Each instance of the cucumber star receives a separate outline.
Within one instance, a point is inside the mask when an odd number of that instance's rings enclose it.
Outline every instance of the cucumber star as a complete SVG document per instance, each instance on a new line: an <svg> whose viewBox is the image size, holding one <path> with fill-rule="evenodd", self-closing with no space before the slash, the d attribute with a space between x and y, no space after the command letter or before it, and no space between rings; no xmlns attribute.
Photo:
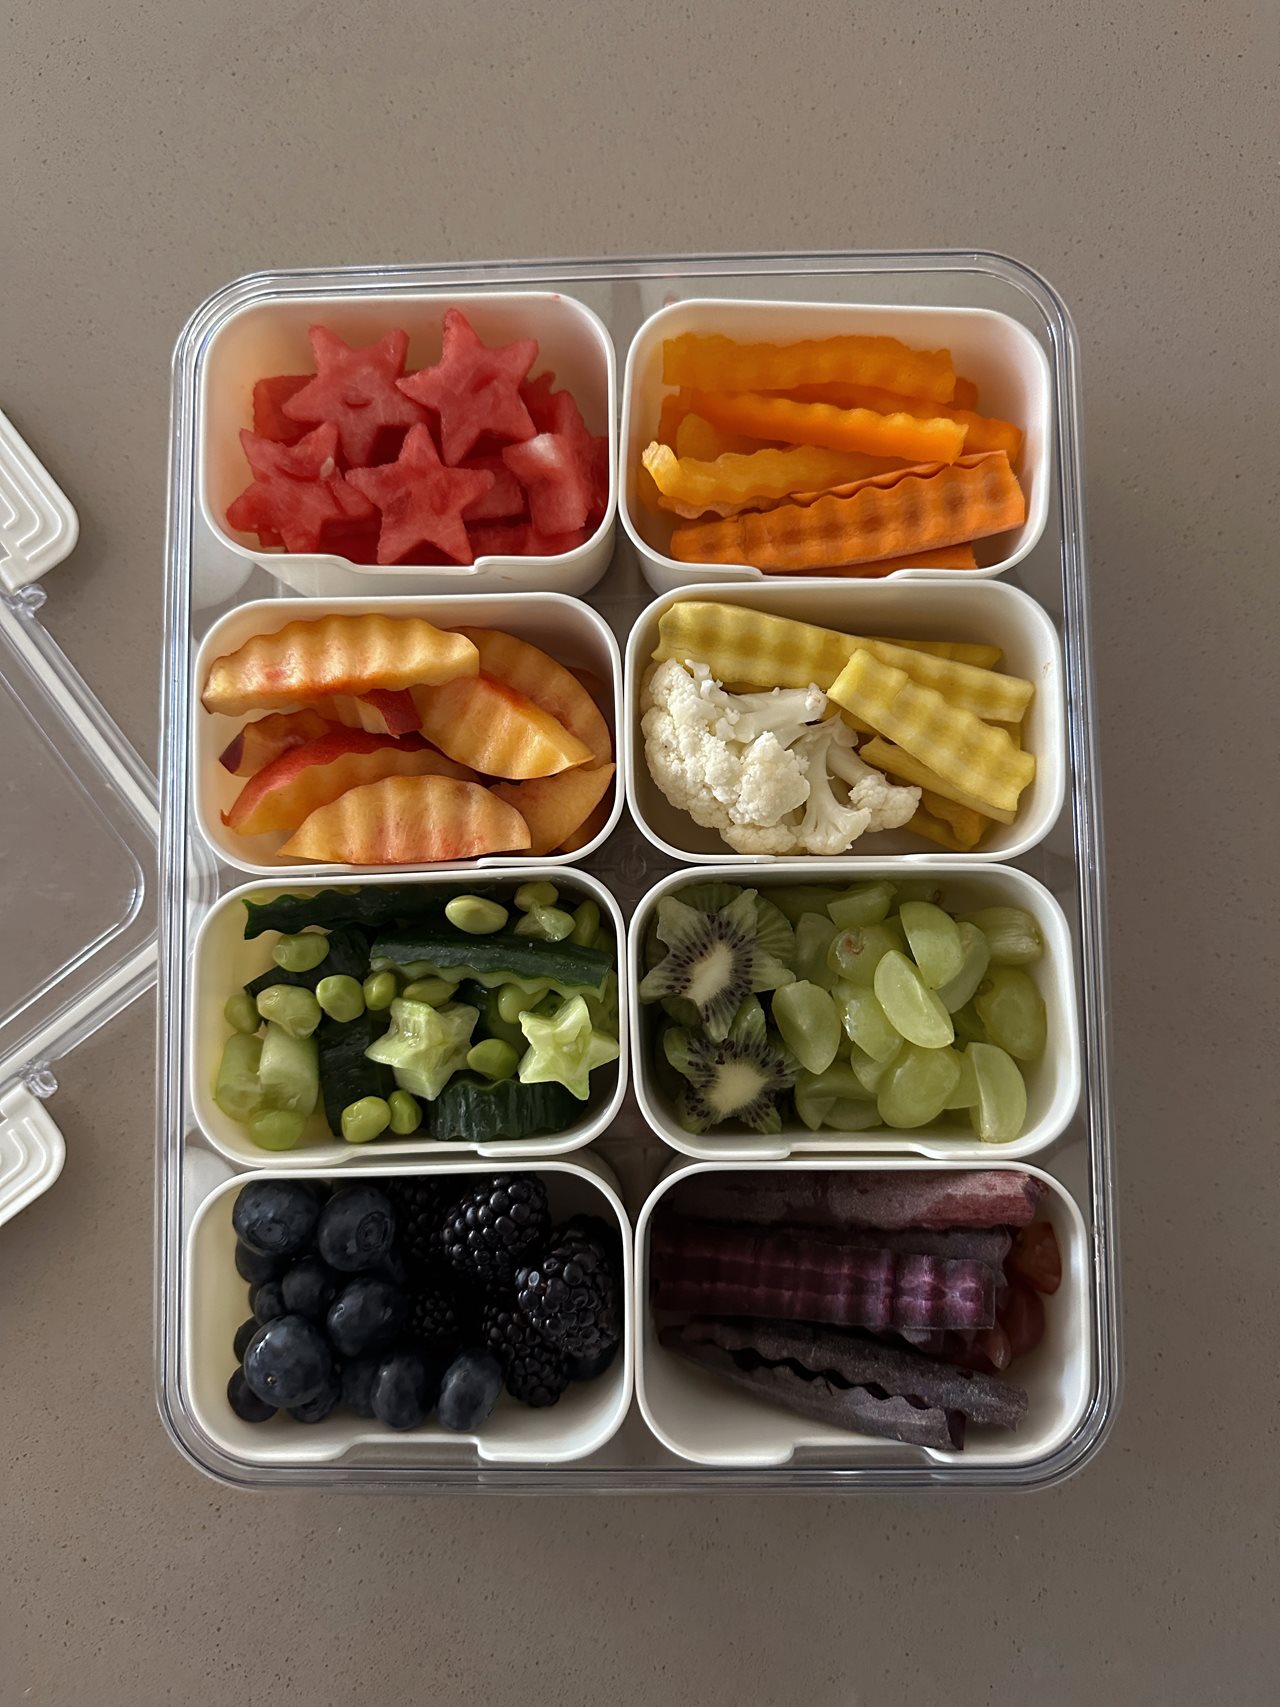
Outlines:
<svg viewBox="0 0 1280 1707"><path fill-rule="evenodd" d="M460 1003L448 1003L437 1009L422 1001L399 997L390 1004L391 1025L388 1031L365 1050L366 1058L391 1067L398 1088L430 1101L438 1097L452 1075L465 1067L471 1034L479 1015L477 1009Z"/></svg>
<svg viewBox="0 0 1280 1707"><path fill-rule="evenodd" d="M564 1003L553 1017L543 1018L531 1012L521 1014L519 1024L530 1046L520 1065L519 1076L522 1083L560 1083L581 1101L589 1096L589 1078L592 1070L618 1058L620 1050L617 1040L594 1028L585 999L576 995Z"/></svg>

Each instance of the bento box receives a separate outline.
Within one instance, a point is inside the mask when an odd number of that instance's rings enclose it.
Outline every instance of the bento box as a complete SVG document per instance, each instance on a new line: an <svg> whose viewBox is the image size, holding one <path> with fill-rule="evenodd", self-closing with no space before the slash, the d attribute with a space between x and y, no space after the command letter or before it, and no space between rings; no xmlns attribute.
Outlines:
<svg viewBox="0 0 1280 1707"><path fill-rule="evenodd" d="M164 727L157 1378L162 1421L187 1459L228 1486L603 1492L1031 1488L1055 1483L1085 1465L1108 1435L1120 1390L1100 817L1089 640L1075 334L1055 292L1031 270L999 257L928 253L348 269L255 275L220 290L195 313L175 353ZM1047 1028L1044 1055L1026 1070L1027 1124L1012 1141L986 1142L960 1127L689 1134L676 1117L655 1058L652 1013L637 1000L646 943L659 902L684 884L873 886L879 875L914 895L955 887L954 910L1012 905L1032 916L1046 952L1030 972ZM264 1150L217 1104L218 1057L233 1023L282 1022L226 999L260 974L275 939L243 938L244 901L398 885L422 894L503 888L499 936L515 927L514 890L544 886L565 919L590 901L619 944L618 1050L572 1126L517 1141L455 1145L400 1126L358 1124L260 1123L296 1147ZM692 1179L785 1178L808 1171L832 1177L1016 1175L1034 1195L1061 1262L1035 1351L1026 1354L1022 1421L922 1443L813 1422L693 1365L718 1358L753 1378L758 1354L695 1343L693 1361L675 1355L682 1321L654 1301L653 1237ZM257 633L355 608L418 615L442 627L503 628L606 683L601 709L617 742L618 778L606 812L568 853L395 865L281 858L279 834L237 839L226 823L244 780L219 763L242 724L199 708L208 665ZM994 818L973 852L949 854L898 829L871 836L837 860L740 857L656 792L645 766L639 700L662 613L694 598L766 612L892 643L947 642L1002 653L1001 668L1033 685L1016 742L1036 771L1015 813ZM953 347L955 365L991 413L1019 422L1024 521L975 542L973 570L904 565L878 578L789 576L676 559L639 504L637 468L663 393L661 343L686 331L779 342L857 333ZM398 1203L465 1195L467 1178L483 1192L547 1193L552 1239L572 1241L589 1279L606 1236L627 1293L604 1374L580 1391L562 1371L524 1411L505 1386L486 1427L459 1427L427 1410L410 1427L378 1426L346 1411L246 1422L273 1407L246 1389L248 1347L278 1319L271 1289L249 1309L231 1215L253 1182L308 1182L320 1202L370 1180ZM263 547L227 531L225 510L240 472L229 459L261 372L298 373L318 311L354 345L405 325L425 362L449 307L498 344L533 336L596 434L610 434L608 503L597 536L564 554L463 565L372 565ZM951 1347L977 1384L1002 1333L1008 1275L985 1280L986 1340ZM511 1324L512 1300L543 1295L504 1269L506 1326L468 1329L498 1356L508 1336L530 1333L546 1358L554 1323ZM454 1000L421 966L393 967L397 1001ZM568 996L549 988L541 1018L554 1020Z"/></svg>

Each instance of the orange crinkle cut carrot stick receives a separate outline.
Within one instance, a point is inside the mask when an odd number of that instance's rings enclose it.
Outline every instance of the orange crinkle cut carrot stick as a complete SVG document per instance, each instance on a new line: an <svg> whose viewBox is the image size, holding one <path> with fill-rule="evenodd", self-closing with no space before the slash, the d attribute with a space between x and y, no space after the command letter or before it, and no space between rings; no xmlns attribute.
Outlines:
<svg viewBox="0 0 1280 1707"><path fill-rule="evenodd" d="M909 395L947 402L954 396L955 376L949 350L917 351L891 337L849 334L788 344L736 342L725 336L687 333L663 342L663 376L664 384L719 391L791 390L794 386L836 380L877 385Z"/></svg>
<svg viewBox="0 0 1280 1707"><path fill-rule="evenodd" d="M785 572L897 558L998 533L1022 525L1026 514L1025 498L1004 452L965 457L951 466L919 466L871 478L843 497L823 497L808 505L789 503L728 519L677 527L672 534L671 553L679 562L737 564Z"/></svg>
<svg viewBox="0 0 1280 1707"><path fill-rule="evenodd" d="M825 403L842 410L865 409L884 414L906 414L918 419L949 419L966 428L964 448L967 453L995 450L1005 450L1014 463L1022 449L1023 433L1015 424L995 417L986 417L952 403L937 404L925 399L903 395L876 387L845 383L800 386L789 394L797 401Z"/></svg>
<svg viewBox="0 0 1280 1707"><path fill-rule="evenodd" d="M772 500L863 480L883 470L876 460L860 454L800 446L787 450L761 449L748 454L726 453L709 462L675 456L668 447L654 442L642 454L642 460L664 497L675 499L700 511L718 504L736 504L759 498Z"/></svg>
<svg viewBox="0 0 1280 1707"><path fill-rule="evenodd" d="M693 393L693 406L698 414L724 430L740 432L761 439L919 462L953 462L962 454L967 429L943 416L924 420L902 413L887 415L860 408L844 410L822 402L798 402L786 397L753 392Z"/></svg>

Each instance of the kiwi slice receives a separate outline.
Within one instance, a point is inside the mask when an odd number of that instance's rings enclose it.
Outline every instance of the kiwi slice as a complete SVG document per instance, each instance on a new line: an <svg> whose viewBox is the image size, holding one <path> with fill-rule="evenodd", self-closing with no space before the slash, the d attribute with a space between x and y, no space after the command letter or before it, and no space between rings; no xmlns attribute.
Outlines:
<svg viewBox="0 0 1280 1707"><path fill-rule="evenodd" d="M695 1135L730 1121L762 1134L779 1133L782 1122L777 1097L794 1083L795 1071L784 1051L767 1033L765 1037L736 1040L730 1036L717 1044L695 1035L684 1040L666 1056L686 1080L679 1097L678 1116L683 1129Z"/></svg>
<svg viewBox="0 0 1280 1707"><path fill-rule="evenodd" d="M795 945L795 933L784 912L759 891L745 891L739 886L719 881L709 881L690 885L680 890L679 899L689 906L704 912L722 911L744 892L755 894L757 936L762 948L791 968Z"/></svg>
<svg viewBox="0 0 1280 1707"><path fill-rule="evenodd" d="M693 1004L700 1024L712 1040L723 1041L744 999L755 992L777 988L794 981L794 973L762 946L758 937L755 890L742 890L724 907L708 914L671 895L658 903L656 933L669 952L643 979L638 990L642 1002L681 997Z"/></svg>

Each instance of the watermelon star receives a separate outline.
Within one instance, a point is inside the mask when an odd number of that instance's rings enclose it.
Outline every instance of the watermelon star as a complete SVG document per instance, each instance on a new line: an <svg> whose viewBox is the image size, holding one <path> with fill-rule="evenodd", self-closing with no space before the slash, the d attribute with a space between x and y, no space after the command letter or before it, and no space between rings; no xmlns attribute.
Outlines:
<svg viewBox="0 0 1280 1707"><path fill-rule="evenodd" d="M369 500L345 481L335 465L338 431L334 423L325 423L289 447L243 429L239 436L255 480L227 508L227 523L234 529L277 535L288 552L309 553L321 549L322 535L375 515Z"/></svg>
<svg viewBox="0 0 1280 1707"><path fill-rule="evenodd" d="M521 1013L519 1022L529 1047L520 1064L518 1077L522 1083L561 1083L580 1101L588 1099L590 1074L595 1068L618 1058L619 1046L616 1040L594 1028L585 999L579 995L565 1001L554 1016L543 1018L532 1012Z"/></svg>
<svg viewBox="0 0 1280 1707"><path fill-rule="evenodd" d="M439 418L442 455L447 464L460 463L482 437L509 443L532 438L536 429L518 390L538 353L537 340L523 339L501 347L486 347L460 309L450 308L443 318L443 356L439 363L398 381L399 390L409 399L434 411Z"/></svg>
<svg viewBox="0 0 1280 1707"><path fill-rule="evenodd" d="M340 447L349 466L368 466L374 459L374 452L387 449L387 436L394 435L425 420L424 412L396 387L403 373L409 333L395 329L376 342L364 347L351 346L324 326L315 325L308 334L316 370L315 377L282 404L283 415L292 420L307 423L333 422L337 426Z"/></svg>
<svg viewBox="0 0 1280 1707"><path fill-rule="evenodd" d="M410 428L396 462L374 468L351 469L348 481L383 513L376 560L383 565L410 560L425 547L434 548L456 563L471 563L474 559L463 516L465 510L492 487L495 478L489 471L449 468L442 465L430 432L424 424Z"/></svg>

